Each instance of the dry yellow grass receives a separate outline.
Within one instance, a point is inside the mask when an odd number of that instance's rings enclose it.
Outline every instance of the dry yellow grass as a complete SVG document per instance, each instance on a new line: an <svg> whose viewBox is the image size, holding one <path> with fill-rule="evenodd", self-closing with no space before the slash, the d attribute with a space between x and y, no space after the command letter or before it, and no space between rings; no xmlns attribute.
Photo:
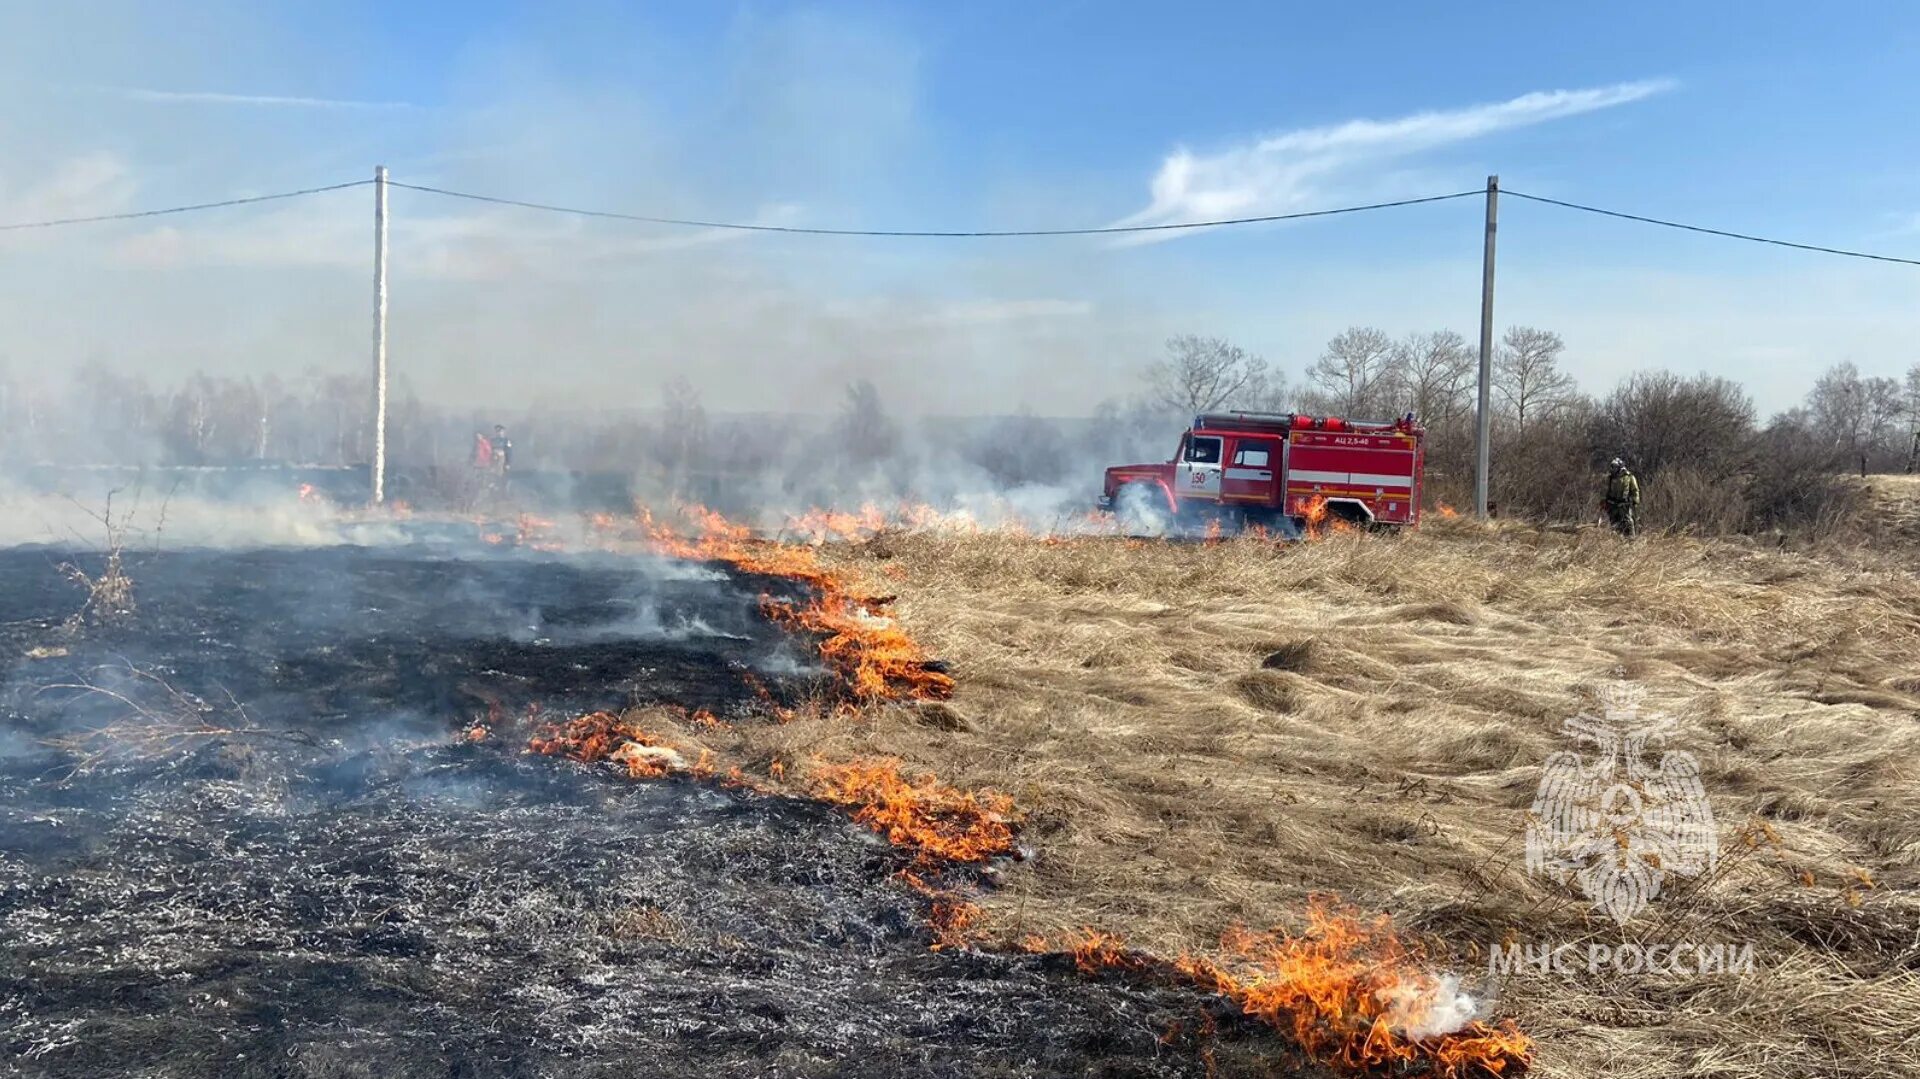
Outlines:
<svg viewBox="0 0 1920 1079"><path fill-rule="evenodd" d="M1164 954L1209 946L1228 925L1297 925L1309 893L1334 892L1442 941L1463 971L1486 971L1486 948L1502 941L1752 942L1758 970L1753 975L1565 977L1530 973L1506 981L1499 1004L1538 1039L1540 1075L1911 1076L1920 1071L1920 583L1894 558L1849 550L1812 555L1662 536L1627 544L1602 531L1552 532L1438 521L1409 537L1338 536L1305 546L1246 541L1194 546L1100 538L1048 540L989 535L891 534L822 555L899 593L898 614L960 680L953 704L891 707L858 721L822 719L733 732L726 750L760 764L884 752L959 784L996 787L1019 800L1034 854L985 899L987 932L1004 940L1098 925ZM1592 707L1594 688L1625 678L1646 687L1649 706L1681 717L1675 745L1700 757L1726 852L1718 871L1699 884L1679 882L1623 932L1570 890L1526 875L1521 837L1544 759L1569 744L1560 721Z"/></svg>
<svg viewBox="0 0 1920 1079"><path fill-rule="evenodd" d="M1920 474L1872 475L1861 481L1870 496L1874 509L1874 522L1882 533L1896 542L1920 545Z"/></svg>

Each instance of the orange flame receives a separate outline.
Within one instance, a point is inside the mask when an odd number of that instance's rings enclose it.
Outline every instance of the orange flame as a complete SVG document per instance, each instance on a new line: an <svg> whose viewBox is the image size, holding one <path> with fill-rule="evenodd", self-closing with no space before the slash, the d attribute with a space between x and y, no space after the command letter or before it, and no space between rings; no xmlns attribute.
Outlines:
<svg viewBox="0 0 1920 1079"><path fill-rule="evenodd" d="M918 865L940 861L974 863L1014 850L1013 803L1010 797L993 791L963 791L943 784L930 774L921 774L910 781L901 774L898 760L884 759L835 764L816 762L808 779L815 795L825 801L854 809L854 818L895 845L914 852Z"/></svg>
<svg viewBox="0 0 1920 1079"><path fill-rule="evenodd" d="M319 496L314 484L302 482L298 487L298 496L301 501L305 502L320 501Z"/></svg>
<svg viewBox="0 0 1920 1079"><path fill-rule="evenodd" d="M1318 531L1327 519L1328 511L1327 501L1324 496L1314 495L1305 501L1300 508L1306 529L1310 533Z"/></svg>
<svg viewBox="0 0 1920 1079"><path fill-rule="evenodd" d="M1065 942L1065 950L1072 956L1076 966L1082 973L1095 973L1107 970L1145 971L1151 969L1156 962L1145 954L1129 949L1121 936L1086 927L1076 936Z"/></svg>
<svg viewBox="0 0 1920 1079"><path fill-rule="evenodd" d="M1458 511L1450 505L1444 502L1439 502L1436 506L1435 512L1441 517L1448 519L1459 517Z"/></svg>
<svg viewBox="0 0 1920 1079"><path fill-rule="evenodd" d="M559 723L544 724L529 737L528 751L545 755L563 756L585 763L610 761L624 766L629 776L635 778L658 778L681 771L701 778L712 772L710 756L703 749L697 762L689 765L681 749L672 746L659 736L622 717L602 710Z"/></svg>
<svg viewBox="0 0 1920 1079"><path fill-rule="evenodd" d="M794 534L813 544L867 538L888 528L890 523L884 511L872 504L867 504L857 512L838 511L818 508L788 516L782 529L782 534Z"/></svg>
<svg viewBox="0 0 1920 1079"><path fill-rule="evenodd" d="M1232 931L1224 936L1219 958L1184 956L1169 965L1128 947L1118 937L1089 929L1064 944L1081 970L1160 971L1228 998L1246 1014L1290 1034L1311 1056L1352 1073L1398 1074L1418 1065L1449 1077L1512 1075L1530 1062L1531 1042L1512 1022L1444 1022L1455 1003L1452 985L1430 972L1423 949L1401 939L1385 916L1368 919L1316 899L1308 911L1309 926L1305 933Z"/></svg>
<svg viewBox="0 0 1920 1079"><path fill-rule="evenodd" d="M809 587L814 596L800 604L763 595L762 609L772 620L823 636L818 648L824 664L839 677L854 703L909 699L947 699L956 688L953 679L930 661L919 644L882 611L888 600L860 595L851 579L820 564L812 548L756 539L751 530L701 506L683 506L679 512L694 528L692 536L656 521L649 510L640 510L638 521L646 543L656 552L679 558L722 561L744 572L783 578Z"/></svg>
<svg viewBox="0 0 1920 1079"><path fill-rule="evenodd" d="M565 550L565 546L554 535L557 526L554 521L528 513L520 513L516 520L515 545L536 550L553 551Z"/></svg>
<svg viewBox="0 0 1920 1079"><path fill-rule="evenodd" d="M932 902L928 916L928 925L933 937L931 951L951 950L968 946L973 941L977 924L982 920L984 911L976 904L948 893L937 893Z"/></svg>

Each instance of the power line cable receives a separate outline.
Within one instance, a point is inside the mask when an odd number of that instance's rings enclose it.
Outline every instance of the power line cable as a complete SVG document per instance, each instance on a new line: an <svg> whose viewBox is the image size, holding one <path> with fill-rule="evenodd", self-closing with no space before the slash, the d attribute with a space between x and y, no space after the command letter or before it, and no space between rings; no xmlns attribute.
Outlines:
<svg viewBox="0 0 1920 1079"><path fill-rule="evenodd" d="M660 225L785 234L863 237L929 238L995 238L1133 234L1235 226L1306 219L1452 200L1484 194L1483 189L1294 213L1145 225L1008 230L938 230L860 229L771 225L675 218L590 209L486 195L389 180L392 187L463 200L586 217ZM1518 198L1593 214L1725 238L1832 255L1920 267L1920 260L1778 239L1645 216L1546 197L1507 188L1502 193ZM375 179L358 180L275 193L148 210L1 224L0 232L139 219L289 199L371 185Z"/></svg>
<svg viewBox="0 0 1920 1079"><path fill-rule="evenodd" d="M1501 193L1528 200L1595 214L1710 235L1795 249L1884 262L1920 266L1920 259L1904 258L1776 239L1671 221L1579 204L1530 194L1502 187Z"/></svg>
<svg viewBox="0 0 1920 1079"><path fill-rule="evenodd" d="M90 216L53 219L0 225L0 231L9 231L137 219L287 199L374 184L374 179L362 179L348 182L284 192L157 209Z"/></svg>
<svg viewBox="0 0 1920 1079"><path fill-rule="evenodd" d="M465 200L588 217L620 220L650 224L786 234L871 237L966 238L1037 237L1141 233L1242 225L1303 219L1443 201L1484 194L1481 189L1431 196L1303 212L1215 220L1146 225L1014 230L892 230L783 226L670 218L579 208L484 195L389 180L392 187Z"/></svg>

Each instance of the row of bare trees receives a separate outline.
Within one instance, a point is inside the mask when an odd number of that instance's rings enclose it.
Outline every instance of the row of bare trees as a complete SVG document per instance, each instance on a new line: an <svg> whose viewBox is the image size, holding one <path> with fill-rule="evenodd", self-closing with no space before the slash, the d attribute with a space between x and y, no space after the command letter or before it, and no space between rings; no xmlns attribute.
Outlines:
<svg viewBox="0 0 1920 1079"><path fill-rule="evenodd" d="M1502 333L1493 356L1490 396L1494 411L1494 498L1512 512L1576 518L1591 513L1597 471L1615 454L1625 457L1650 485L1653 519L1723 530L1773 526L1836 513L1853 489L1834 481L1837 473L1913 470L1920 460L1920 363L1901 379L1862 376L1853 363L1838 363L1819 378L1804 403L1761 423L1751 398L1738 383L1705 375L1687 377L1663 370L1635 373L1599 397L1582 392L1565 366L1566 343L1551 330L1517 325ZM1415 332L1398 338L1373 327L1354 327L1335 335L1306 369L1297 392L1260 357L1218 338L1186 336L1169 340L1165 357L1144 370L1147 400L1170 416L1211 409L1286 410L1381 418L1414 412L1428 429L1429 488L1461 501L1470 493L1478 375L1477 348L1454 330Z"/></svg>
<svg viewBox="0 0 1920 1079"><path fill-rule="evenodd" d="M1474 408L1477 383L1477 352L1460 333L1449 330L1411 333L1399 339L1373 327L1353 327L1335 336L1305 371L1305 384L1297 394L1263 358L1220 338L1185 334L1168 340L1165 357L1149 365L1144 372L1150 399L1179 414L1225 408L1260 410L1300 407L1349 416L1391 416L1412 410L1430 425L1443 427ZM1550 416L1577 395L1572 377L1560 365L1565 346L1558 333L1517 325L1506 330L1494 351L1493 390L1496 402L1518 426Z"/></svg>
<svg viewBox="0 0 1920 1079"><path fill-rule="evenodd" d="M10 461L27 463L196 465L265 462L344 465L366 462L369 439L369 392L364 378L314 372L292 379L213 376L197 372L173 386L157 387L143 377L93 362L81 367L62 385L0 372L0 450ZM428 452L420 402L402 383L391 399L390 432L396 452L415 455Z"/></svg>

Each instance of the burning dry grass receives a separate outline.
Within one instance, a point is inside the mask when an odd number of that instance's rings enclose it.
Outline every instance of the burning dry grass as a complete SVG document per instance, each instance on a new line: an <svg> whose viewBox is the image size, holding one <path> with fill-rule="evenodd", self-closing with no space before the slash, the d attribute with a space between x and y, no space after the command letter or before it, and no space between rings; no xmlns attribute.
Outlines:
<svg viewBox="0 0 1920 1079"><path fill-rule="evenodd" d="M942 665L927 659L920 646L886 612L893 599L862 588L855 579L820 562L813 548L759 539L751 529L698 506L680 507L675 519L657 519L644 509L633 523L602 517L596 523L603 538L632 534L648 549L671 557L723 562L743 572L780 578L806 586L811 595L799 601L763 596L762 609L772 621L821 638L819 653L824 664L837 676L852 705L899 699L942 699L951 696L955 684Z"/></svg>
<svg viewBox="0 0 1920 1079"><path fill-rule="evenodd" d="M528 738L527 747L530 752L567 757L587 764L609 761L623 767L632 778L658 778L683 772L702 778L712 774L710 755L704 752L693 761L658 734L641 726L631 718L598 711L562 722L543 724Z"/></svg>
<svg viewBox="0 0 1920 1079"><path fill-rule="evenodd" d="M1318 1058L1352 1069L1470 1074L1511 1071L1530 1051L1516 1027L1472 1021L1449 967L1483 983L1492 946L1691 943L1753 947L1757 970L1689 977L1610 970L1568 976L1529 968L1491 987L1534 1038L1546 1074L1896 1075L1920 1065L1911 1016L1920 1012L1920 839L1916 772L1920 587L1907 569L1854 550L1802 555L1668 537L1627 544L1606 533L1480 528L1441 513L1423 533L1393 539L1339 532L1305 547L1245 539L1173 546L1107 537L1025 537L1007 529L871 529L864 518L818 524L815 537L854 534L860 542L803 547L765 543L715 517L684 533L646 524L649 547L808 584L819 600L766 600L769 615L822 637L822 655L858 704L788 713L780 726L703 727L686 716L585 717L548 744L582 760L615 759L635 775L668 774L698 744L787 790L835 802L930 865L973 862L1011 847L1014 803L1040 856L980 902L910 879L931 897L935 946L1070 944L1081 966L1176 975L1291 1033ZM1567 890L1524 876L1519 843L1542 763L1598 686L1624 679L1647 687L1650 707L1678 714L1733 845L1714 873L1674 884L1646 917L1621 931ZM1392 922L1326 914L1310 897L1332 891ZM904 582L896 621L864 581ZM920 639L961 672L961 689L925 656ZM940 774L909 780L895 757Z"/></svg>
<svg viewBox="0 0 1920 1079"><path fill-rule="evenodd" d="M1425 953L1402 936L1384 916L1368 918L1319 899L1309 905L1306 932L1228 930L1215 957L1184 955L1171 962L1129 948L1118 935L1088 929L1062 943L1082 972L1124 971L1170 979L1223 996L1248 1015L1287 1032L1309 1056L1356 1073L1401 1073L1417 1068L1421 1073L1454 1076L1515 1074L1529 1061L1531 1044L1510 1019L1496 1024L1472 1018L1473 998L1461 992L1455 976L1435 974ZM1027 937L1020 944L1025 950L1047 950L1045 938Z"/></svg>
<svg viewBox="0 0 1920 1079"><path fill-rule="evenodd" d="M810 786L817 798L851 809L855 819L899 846L915 851L923 863L976 863L1014 851L1013 800L994 791L961 791L947 786L928 773L909 778L901 774L898 760L884 759L843 763L816 762L810 773Z"/></svg>
<svg viewBox="0 0 1920 1079"><path fill-rule="evenodd" d="M1441 966L1484 975L1490 946L1519 943L1752 943L1754 974L1521 973L1505 981L1498 1006L1534 1037L1542 1074L1901 1075L1920 1069L1920 900L1920 675L1920 583L1902 565L1850 550L1808 555L1667 537L1629 544L1596 530L1562 534L1441 519L1402 539L1340 534L1307 546L1244 541L1179 546L1100 538L1041 541L1000 534L884 533L863 543L823 547L820 561L845 578L898 581L897 616L960 677L954 702L883 705L859 723L825 715L728 733L727 755L761 762L894 756L960 787L1005 790L1023 810L1035 857L986 898L968 930L1007 947L1024 938L1063 940L1091 925L1126 932L1131 948L1213 964L1223 987L1257 976L1221 938L1238 926L1299 927L1313 893L1336 892L1361 909L1385 912ZM1723 833L1747 838L1710 878L1677 883L1624 932L1568 890L1525 875L1520 840L1544 759L1567 742L1558 724L1590 706L1593 688L1623 678L1647 687L1647 706L1681 716L1679 747L1699 754Z"/></svg>

